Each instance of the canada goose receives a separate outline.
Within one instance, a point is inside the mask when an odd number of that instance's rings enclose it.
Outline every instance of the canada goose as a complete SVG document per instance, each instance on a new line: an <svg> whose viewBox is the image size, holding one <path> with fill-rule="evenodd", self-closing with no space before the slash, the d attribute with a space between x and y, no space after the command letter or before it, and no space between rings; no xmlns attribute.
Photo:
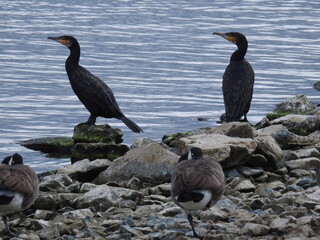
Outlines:
<svg viewBox="0 0 320 240"><path fill-rule="evenodd" d="M38 183L38 178L35 172L28 166L23 164L23 159L20 154L15 153L14 155L6 157L4 159L0 165L0 214L5 224L6 229L10 236L16 236L10 229L8 225L8 221L7 214L22 211L30 207L34 202L38 195L39 190Z"/></svg>
<svg viewBox="0 0 320 240"><path fill-rule="evenodd" d="M225 178L223 170L221 166L218 162L207 156L203 156L201 148L193 147L190 151L181 156L172 176L171 181L171 197L174 202L185 211L193 232L193 236L200 239L204 238L198 235L195 231L190 210L207 210L220 199L223 194L224 190Z"/></svg>

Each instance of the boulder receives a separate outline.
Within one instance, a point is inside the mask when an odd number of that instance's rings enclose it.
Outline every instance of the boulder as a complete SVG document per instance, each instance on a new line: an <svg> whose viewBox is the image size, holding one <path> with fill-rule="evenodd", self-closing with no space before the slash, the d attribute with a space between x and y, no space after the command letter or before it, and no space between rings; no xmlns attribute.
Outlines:
<svg viewBox="0 0 320 240"><path fill-rule="evenodd" d="M266 158L269 164L270 165L276 169L280 168L281 167L281 163L280 162L283 157L283 152L279 145L275 140L275 139L270 136L263 135L261 136L255 137L254 139L257 144L257 148L256 149L255 154L260 154Z"/></svg>
<svg viewBox="0 0 320 240"><path fill-rule="evenodd" d="M314 109L314 105L310 102L306 96L302 95L299 95L289 98L285 101L277 105L274 111L276 112L289 113L306 113L313 110Z"/></svg>
<svg viewBox="0 0 320 240"><path fill-rule="evenodd" d="M72 138L64 137L49 137L47 138L43 138L33 139L22 141L19 142L19 144L27 148L45 153L65 155L70 155L74 143Z"/></svg>
<svg viewBox="0 0 320 240"><path fill-rule="evenodd" d="M107 143L118 144L122 142L123 140L122 141L123 132L119 129L115 129L111 128L108 124L102 125L91 125L83 123L79 123L74 129L73 140L75 144L78 143Z"/></svg>
<svg viewBox="0 0 320 240"><path fill-rule="evenodd" d="M320 91L320 81L318 81L314 83L313 88L319 91Z"/></svg>
<svg viewBox="0 0 320 240"><path fill-rule="evenodd" d="M308 158L304 158L288 161L285 162L285 165L290 169L314 169L319 165L320 161L318 158L314 157L310 157Z"/></svg>
<svg viewBox="0 0 320 240"><path fill-rule="evenodd" d="M75 164L70 165L60 168L57 170L57 174L66 174L74 180L76 180L82 182L89 182L98 176L100 172L101 172L109 167L111 163L111 161L107 159L98 159L94 161L91 161L87 159L73 163Z"/></svg>
<svg viewBox="0 0 320 240"><path fill-rule="evenodd" d="M211 129L206 133L211 134L222 134L230 137L249 138L254 138L252 137L256 134L254 128L247 122L230 122L221 125L215 128Z"/></svg>
<svg viewBox="0 0 320 240"><path fill-rule="evenodd" d="M105 211L111 207L117 207L123 199L135 200L140 198L144 195L137 191L123 188L115 187L104 185L100 185L79 197L74 200L75 204L78 209L94 207L96 211Z"/></svg>
<svg viewBox="0 0 320 240"><path fill-rule="evenodd" d="M202 149L204 153L216 160L219 161L223 168L227 168L241 165L247 162L253 152L256 150L257 144L253 139L249 138L229 137L225 135L217 134L202 134L198 135L194 135L186 137L180 138L177 142L176 147L179 149L180 153L184 153L188 151L191 147L198 147Z"/></svg>
<svg viewBox="0 0 320 240"><path fill-rule="evenodd" d="M73 163L79 160L85 159L87 158L91 160L100 159L108 159L113 160L119 157L124 155L129 149L127 145L122 144L102 143L77 143L74 147L74 148L71 155L71 159L72 163Z"/></svg>
<svg viewBox="0 0 320 240"><path fill-rule="evenodd" d="M123 156L113 161L109 168L102 172L94 181L95 183L100 184L105 183L109 181L127 181L134 177L138 178L140 180L145 183L158 184L169 182L175 165L178 161L178 156L162 147L160 144L153 142L138 148L136 148L129 151Z"/></svg>

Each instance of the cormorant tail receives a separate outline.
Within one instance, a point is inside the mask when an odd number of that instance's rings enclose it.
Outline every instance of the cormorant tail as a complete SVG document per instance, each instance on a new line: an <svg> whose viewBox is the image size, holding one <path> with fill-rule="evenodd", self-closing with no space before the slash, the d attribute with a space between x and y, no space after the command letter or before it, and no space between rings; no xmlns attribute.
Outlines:
<svg viewBox="0 0 320 240"><path fill-rule="evenodd" d="M144 131L136 124L131 120L127 118L124 116L119 119L129 128L134 132L139 133Z"/></svg>

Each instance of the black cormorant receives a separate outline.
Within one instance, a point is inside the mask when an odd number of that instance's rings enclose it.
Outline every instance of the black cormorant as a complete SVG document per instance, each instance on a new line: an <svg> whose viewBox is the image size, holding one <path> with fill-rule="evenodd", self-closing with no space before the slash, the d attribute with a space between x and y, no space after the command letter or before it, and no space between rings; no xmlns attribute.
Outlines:
<svg viewBox="0 0 320 240"><path fill-rule="evenodd" d="M237 45L238 49L231 55L230 62L225 71L223 77L223 92L226 115L225 118L226 122L239 121L248 121L246 115L249 111L253 93L254 79L254 72L252 67L248 61L244 57L247 51L248 45L247 39L244 35L238 32L220 33L214 31L213 35L218 35L233 43ZM241 120L241 116L245 116L243 120Z"/></svg>
<svg viewBox="0 0 320 240"><path fill-rule="evenodd" d="M114 118L120 119L124 123L134 132L143 132L139 126L129 119L124 116L119 107L111 89L101 80L79 65L80 53L80 46L76 38L69 36L60 36L58 37L49 37L47 38L58 42L68 47L70 51L70 54L65 63L66 71L72 88L74 92L90 113L90 115L86 123L91 125L95 124L97 117Z"/></svg>
<svg viewBox="0 0 320 240"><path fill-rule="evenodd" d="M224 191L225 181L225 176L221 164L208 156L202 154L202 150L197 147L192 147L189 152L181 156L178 163L175 167L171 180L171 197L174 203L181 207L185 212L193 232L193 236L203 240L203 237L198 235L195 230L191 213L192 210L207 210L222 197Z"/></svg>

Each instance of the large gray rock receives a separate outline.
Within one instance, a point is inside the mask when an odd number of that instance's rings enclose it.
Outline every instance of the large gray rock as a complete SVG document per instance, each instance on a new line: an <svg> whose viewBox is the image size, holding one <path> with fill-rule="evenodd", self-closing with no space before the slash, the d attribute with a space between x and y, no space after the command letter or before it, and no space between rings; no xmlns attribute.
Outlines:
<svg viewBox="0 0 320 240"><path fill-rule="evenodd" d="M313 110L314 108L313 104L309 101L307 97L303 95L299 95L292 97L287 99L287 100L276 106L275 110L273 110L277 112L292 113L305 113Z"/></svg>
<svg viewBox="0 0 320 240"><path fill-rule="evenodd" d="M269 164L273 167L277 169L280 168L280 161L283 157L283 152L279 145L275 140L275 139L270 136L266 135L262 135L254 138L257 144L257 148L255 152L256 154L260 154L264 156L267 160Z"/></svg>
<svg viewBox="0 0 320 240"><path fill-rule="evenodd" d="M208 155L219 162L224 168L232 167L244 164L250 157L252 153L256 150L257 144L253 139L249 138L227 137L229 136L218 134L201 134L180 138L177 142L176 146L180 151L182 153L186 152L192 147L198 147L202 149L204 153Z"/></svg>
<svg viewBox="0 0 320 240"><path fill-rule="evenodd" d="M111 165L111 161L107 159L99 159L92 161L86 159L74 163L74 164L70 165L60 168L57 170L57 174L66 174L73 179L78 181L85 182L91 181L99 175L99 173L106 169Z"/></svg>
<svg viewBox="0 0 320 240"><path fill-rule="evenodd" d="M210 134L222 134L230 137L249 138L253 138L253 137L256 133L255 129L247 122L229 122L231 123L226 123L219 126L208 131L207 133Z"/></svg>
<svg viewBox="0 0 320 240"><path fill-rule="evenodd" d="M115 187L104 185L100 185L81 196L75 199L75 204L78 209L85 208L93 207L99 211L104 211L111 207L118 207L120 203L123 199L135 200L138 198L142 198L143 194L137 191L123 188Z"/></svg>
<svg viewBox="0 0 320 240"><path fill-rule="evenodd" d="M109 181L127 181L134 177L138 178L140 180L145 183L158 184L169 182L175 165L178 161L178 156L171 152L165 149L157 143L153 142L146 145L141 146L140 148L136 148L129 151L123 156L113 161L109 168L98 175L94 182L98 184L105 183Z"/></svg>

